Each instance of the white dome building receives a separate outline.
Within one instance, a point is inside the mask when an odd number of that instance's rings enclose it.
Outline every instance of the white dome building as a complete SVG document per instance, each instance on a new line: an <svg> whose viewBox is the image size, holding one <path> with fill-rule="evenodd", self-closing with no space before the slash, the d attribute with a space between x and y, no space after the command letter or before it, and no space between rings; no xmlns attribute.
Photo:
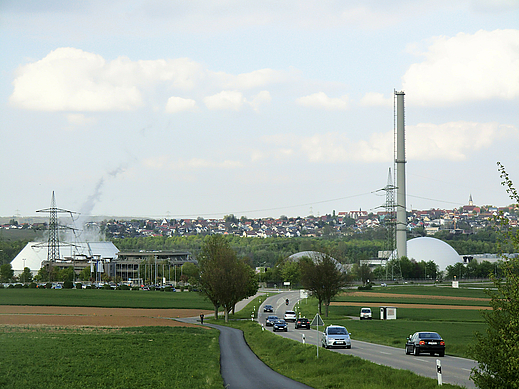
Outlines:
<svg viewBox="0 0 519 389"><path fill-rule="evenodd" d="M407 241L407 256L409 259L413 259L418 262L423 261L427 262L434 261L439 266L439 270L444 271L448 265L454 265L459 262L461 262L461 257L452 246L438 239L429 237L419 237Z"/></svg>

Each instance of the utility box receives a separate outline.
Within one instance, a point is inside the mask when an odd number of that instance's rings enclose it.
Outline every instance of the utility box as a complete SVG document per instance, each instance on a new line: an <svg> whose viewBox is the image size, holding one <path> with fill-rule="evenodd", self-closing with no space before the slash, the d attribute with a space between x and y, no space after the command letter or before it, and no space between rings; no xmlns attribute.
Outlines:
<svg viewBox="0 0 519 389"><path fill-rule="evenodd" d="M380 320L392 320L396 319L396 307L385 306L381 306L380 309Z"/></svg>

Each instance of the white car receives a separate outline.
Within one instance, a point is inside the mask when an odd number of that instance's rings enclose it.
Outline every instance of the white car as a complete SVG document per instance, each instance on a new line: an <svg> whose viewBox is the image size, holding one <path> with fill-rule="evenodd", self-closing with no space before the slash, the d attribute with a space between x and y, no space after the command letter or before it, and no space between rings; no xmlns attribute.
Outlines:
<svg viewBox="0 0 519 389"><path fill-rule="evenodd" d="M366 319L371 320L372 318L372 312L370 308L361 308L360 315L360 320Z"/></svg>
<svg viewBox="0 0 519 389"><path fill-rule="evenodd" d="M297 317L295 311L292 311L288 310L290 311L285 311L284 320L287 321L291 321L295 322L297 319Z"/></svg>
<svg viewBox="0 0 519 389"><path fill-rule="evenodd" d="M322 343L322 347L327 348L338 347L351 348L351 343L350 334L345 327L341 326L333 325L329 325L322 334L321 343Z"/></svg>

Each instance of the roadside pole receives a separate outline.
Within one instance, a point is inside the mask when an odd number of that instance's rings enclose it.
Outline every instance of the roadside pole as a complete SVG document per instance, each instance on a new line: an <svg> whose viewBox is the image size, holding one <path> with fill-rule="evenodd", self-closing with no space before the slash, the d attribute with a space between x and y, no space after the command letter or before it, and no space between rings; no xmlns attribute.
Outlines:
<svg viewBox="0 0 519 389"><path fill-rule="evenodd" d="M320 325L324 325L324 323L322 319L319 314L318 312L314 317L310 325L313 326L317 326L317 340L316 344L317 348L317 359L319 356L319 341L320 337L319 328Z"/></svg>

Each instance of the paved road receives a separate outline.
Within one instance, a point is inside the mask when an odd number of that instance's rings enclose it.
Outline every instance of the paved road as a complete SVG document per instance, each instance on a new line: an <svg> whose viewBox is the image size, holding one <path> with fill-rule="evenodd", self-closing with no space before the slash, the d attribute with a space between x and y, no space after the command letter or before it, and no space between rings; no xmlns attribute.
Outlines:
<svg viewBox="0 0 519 389"><path fill-rule="evenodd" d="M263 363L250 349L244 339L242 331L232 328L224 326L209 324L204 324L220 331L219 342L221 355L220 356L221 374L224 381L225 388L234 389L240 389L244 388L251 389L312 389L311 387L290 379L276 372ZM240 302L236 307L236 311L242 309L251 299ZM194 318L177 319L185 322L196 323L200 319Z"/></svg>
<svg viewBox="0 0 519 389"><path fill-rule="evenodd" d="M406 355L404 349L357 341L352 339L352 349L336 349L332 350L340 353L354 355L373 362L399 369L405 369L430 378L437 379L436 366L436 360L440 359L442 366L443 382L463 386L470 388L475 388L474 382L469 379L470 370L477 364L474 360L449 356L441 358L424 355L417 357L410 355ZM299 298L299 292L285 292L269 297L259 306L258 322L264 325L266 317L272 313L263 313L263 304L271 304L274 308L274 314L283 319L285 309L292 309ZM296 330L290 322L288 332L277 332L278 335L302 342L304 334L306 344L316 345L316 349L320 346L317 330ZM285 298L289 298L290 303L288 308L285 304ZM273 327L264 327L271 331ZM356 334L351 334L354 339Z"/></svg>

